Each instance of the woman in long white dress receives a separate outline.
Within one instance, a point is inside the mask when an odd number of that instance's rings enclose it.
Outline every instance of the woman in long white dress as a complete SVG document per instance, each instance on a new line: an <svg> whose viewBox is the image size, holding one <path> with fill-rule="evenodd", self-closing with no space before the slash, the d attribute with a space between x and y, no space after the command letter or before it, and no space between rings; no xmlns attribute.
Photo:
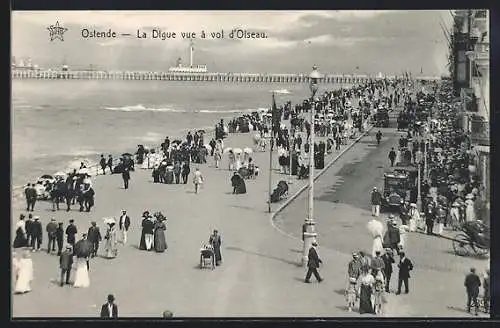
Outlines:
<svg viewBox="0 0 500 328"><path fill-rule="evenodd" d="M106 258L111 259L111 258L115 258L117 255L117 235L116 230L115 223L111 222L112 223L109 223L107 231L105 237L106 240L105 245L105 250Z"/></svg>
<svg viewBox="0 0 500 328"><path fill-rule="evenodd" d="M467 199L465 202L466 206L465 213L466 221L468 222L475 221L476 219L474 208L474 201L471 199Z"/></svg>
<svg viewBox="0 0 500 328"><path fill-rule="evenodd" d="M372 235L373 236L372 253L372 257L376 257L376 252L378 252L382 253L384 249L383 247L383 243L382 238L384 230L383 224L379 221L375 220L370 220L367 225L367 228Z"/></svg>
<svg viewBox="0 0 500 328"><path fill-rule="evenodd" d="M235 170L238 171L242 166L242 154L240 153L235 153Z"/></svg>
<svg viewBox="0 0 500 328"><path fill-rule="evenodd" d="M409 218L410 216L409 223L409 231L411 232L415 232L417 229L418 224L420 221L420 215L416 204L415 203L411 203L410 205Z"/></svg>
<svg viewBox="0 0 500 328"><path fill-rule="evenodd" d="M33 263L29 251L24 251L22 257L18 262L18 274L14 290L15 294L23 294L32 290L30 286L31 282L34 278L33 267Z"/></svg>
<svg viewBox="0 0 500 328"><path fill-rule="evenodd" d="M90 283L86 260L85 258L77 258L76 268L75 279L73 286L73 287L78 288L85 288L89 287Z"/></svg>

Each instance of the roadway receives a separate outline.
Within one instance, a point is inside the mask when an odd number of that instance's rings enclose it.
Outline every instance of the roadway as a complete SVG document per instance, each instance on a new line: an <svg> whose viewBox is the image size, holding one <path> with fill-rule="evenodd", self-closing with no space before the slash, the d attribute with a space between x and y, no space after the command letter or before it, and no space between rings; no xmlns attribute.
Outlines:
<svg viewBox="0 0 500 328"><path fill-rule="evenodd" d="M335 251L349 259L351 252L362 250L371 252L372 240L365 224L372 219L371 213L370 194L373 187L383 188L383 173L390 170L388 153L391 147L395 147L401 133L396 131L393 116L390 128L380 128L383 137L380 146L376 145L375 134L379 128L375 128L322 175L315 184L314 208L316 221L316 230L319 234L320 251ZM453 254L452 244L450 240L418 233L409 233L407 241L406 253L415 265L410 282L410 294L397 296L393 292L389 297L386 312L387 316L455 317L468 316L463 310L466 303L466 297L463 285L464 278L471 267L476 267L479 272L483 272L490 265L487 259L460 257ZM275 222L280 229L298 238L300 237L300 227L307 214L308 192L301 195L277 216ZM339 279L336 290L341 290L345 283L348 262L326 263L324 270L329 266L335 266L335 275ZM390 286L393 291L397 288L397 267ZM387 214L382 212L380 219L383 223Z"/></svg>

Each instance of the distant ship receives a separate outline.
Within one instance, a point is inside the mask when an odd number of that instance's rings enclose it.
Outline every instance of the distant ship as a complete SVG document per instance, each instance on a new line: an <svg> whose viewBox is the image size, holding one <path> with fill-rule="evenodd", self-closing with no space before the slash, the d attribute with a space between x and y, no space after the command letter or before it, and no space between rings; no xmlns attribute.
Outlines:
<svg viewBox="0 0 500 328"><path fill-rule="evenodd" d="M207 66L203 64L201 65L194 65L193 63L194 51L194 47L193 40L191 40L190 43L190 65L188 66L183 66L182 63L182 59L179 57L176 62L176 66L172 67L169 68L169 72L180 73L207 73Z"/></svg>

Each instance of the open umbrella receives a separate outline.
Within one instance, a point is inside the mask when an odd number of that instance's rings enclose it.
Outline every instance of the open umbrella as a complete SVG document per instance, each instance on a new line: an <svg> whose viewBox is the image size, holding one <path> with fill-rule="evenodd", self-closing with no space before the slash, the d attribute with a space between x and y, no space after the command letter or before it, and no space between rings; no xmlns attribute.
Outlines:
<svg viewBox="0 0 500 328"><path fill-rule="evenodd" d="M229 147L224 149L224 153L228 153L228 152L232 151L232 148Z"/></svg>
<svg viewBox="0 0 500 328"><path fill-rule="evenodd" d="M241 154L242 153L242 149L240 148L234 148L233 151L235 154Z"/></svg>
<svg viewBox="0 0 500 328"><path fill-rule="evenodd" d="M134 156L130 153L124 153L120 156L125 157L131 157Z"/></svg>
<svg viewBox="0 0 500 328"><path fill-rule="evenodd" d="M204 144L204 147L208 150L210 151L212 148L212 146L208 144Z"/></svg>
<svg viewBox="0 0 500 328"><path fill-rule="evenodd" d="M174 140L170 143L173 144L182 144L182 141L178 139Z"/></svg>
<svg viewBox="0 0 500 328"><path fill-rule="evenodd" d="M42 179L48 179L52 180L53 178L53 176L46 174L43 175L39 178Z"/></svg>
<svg viewBox="0 0 500 328"><path fill-rule="evenodd" d="M260 133L256 133L258 134L254 134L252 138L253 138L254 143L257 144L259 143L262 137L261 137Z"/></svg>
<svg viewBox="0 0 500 328"><path fill-rule="evenodd" d="M112 217L106 217L104 218L103 219L104 223L107 224L116 223L116 220Z"/></svg>
<svg viewBox="0 0 500 328"><path fill-rule="evenodd" d="M367 224L367 228L372 235L373 237L380 236L383 234L384 229L384 225L380 221L373 219L374 220L370 220Z"/></svg>
<svg viewBox="0 0 500 328"><path fill-rule="evenodd" d="M83 168L78 170L78 174L84 175L88 175L89 173L89 172L88 168Z"/></svg>
<svg viewBox="0 0 500 328"><path fill-rule="evenodd" d="M90 256L93 250L93 245L90 241L86 240L79 240L75 245L74 251L77 258L86 258Z"/></svg>
<svg viewBox="0 0 500 328"><path fill-rule="evenodd" d="M55 178L60 177L65 178L67 175L67 173L60 171L54 174L54 176Z"/></svg>
<svg viewBox="0 0 500 328"><path fill-rule="evenodd" d="M252 154L253 152L253 150L251 148L247 147L243 149L243 152L248 154Z"/></svg>

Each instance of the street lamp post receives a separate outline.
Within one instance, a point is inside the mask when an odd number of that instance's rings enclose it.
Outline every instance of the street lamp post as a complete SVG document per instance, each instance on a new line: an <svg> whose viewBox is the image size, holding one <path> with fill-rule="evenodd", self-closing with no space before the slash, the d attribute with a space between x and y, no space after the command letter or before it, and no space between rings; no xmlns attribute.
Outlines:
<svg viewBox="0 0 500 328"><path fill-rule="evenodd" d="M309 247L310 248L313 241L315 241L317 235L314 230L315 223L314 216L314 179L315 175L314 148L315 131L314 129L315 107L314 97L318 89L318 83L321 75L317 70L317 66L313 66L313 70L309 76L310 80L311 100L311 112L310 127L309 150L309 192L308 213L308 217L306 221L306 232L304 232L304 244L302 262L303 267L307 264Z"/></svg>
<svg viewBox="0 0 500 328"><path fill-rule="evenodd" d="M290 116L290 121L289 140L289 180L289 184L293 184L292 171L292 163L293 155L295 151L294 143L295 141L294 132L295 134L294 128L291 122L291 118Z"/></svg>

